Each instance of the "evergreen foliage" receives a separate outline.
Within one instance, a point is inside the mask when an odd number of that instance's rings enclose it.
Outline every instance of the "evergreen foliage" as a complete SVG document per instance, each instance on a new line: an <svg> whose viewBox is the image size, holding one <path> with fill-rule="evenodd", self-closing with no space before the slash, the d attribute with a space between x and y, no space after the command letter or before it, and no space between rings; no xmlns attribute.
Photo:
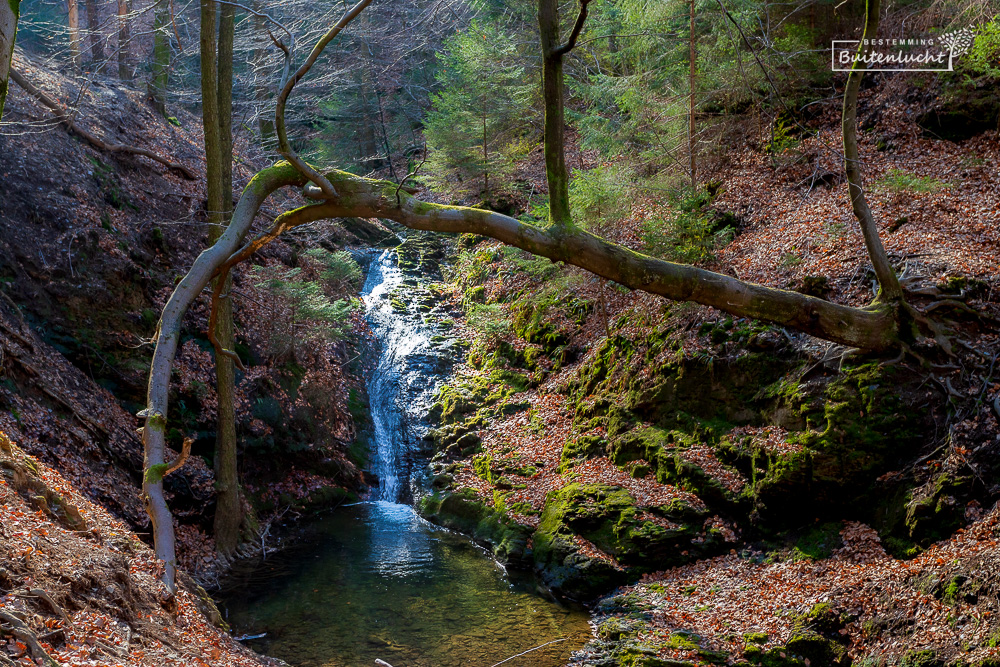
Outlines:
<svg viewBox="0 0 1000 667"><path fill-rule="evenodd" d="M440 187L448 177L457 178L468 192L471 180L481 184L482 191L489 193L491 180L496 187L510 170L513 161L524 155L531 146L533 120L537 113L537 84L531 77L523 55L519 51L512 35L505 33L501 26L478 22L446 41L444 53L440 54L437 81L440 91L433 98L433 107L425 120L425 134L430 152L427 170L432 184Z"/></svg>

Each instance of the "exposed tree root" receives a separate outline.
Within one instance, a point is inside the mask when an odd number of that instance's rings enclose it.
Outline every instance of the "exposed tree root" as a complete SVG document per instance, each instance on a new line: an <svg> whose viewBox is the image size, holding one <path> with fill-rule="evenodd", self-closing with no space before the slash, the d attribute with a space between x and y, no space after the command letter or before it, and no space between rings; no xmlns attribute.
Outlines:
<svg viewBox="0 0 1000 667"><path fill-rule="evenodd" d="M25 77L15 70L10 69L10 78L29 94L53 112L55 116L73 132L100 150L112 153L128 153L143 156L180 172L186 178L190 180L196 180L196 174L183 165L166 159L148 150L142 148L120 144L109 144L76 123L73 118L59 103L28 81Z"/></svg>
<svg viewBox="0 0 1000 667"><path fill-rule="evenodd" d="M0 620L10 626L10 632L17 638L27 646L36 660L41 660L45 667L60 667L60 665L41 645L35 633L19 618L6 610L0 609Z"/></svg>
<svg viewBox="0 0 1000 667"><path fill-rule="evenodd" d="M55 613L62 618L67 627L72 625L68 613L57 603L54 600L49 593L39 588L33 588L28 591L30 595L34 596L46 603L47 606Z"/></svg>

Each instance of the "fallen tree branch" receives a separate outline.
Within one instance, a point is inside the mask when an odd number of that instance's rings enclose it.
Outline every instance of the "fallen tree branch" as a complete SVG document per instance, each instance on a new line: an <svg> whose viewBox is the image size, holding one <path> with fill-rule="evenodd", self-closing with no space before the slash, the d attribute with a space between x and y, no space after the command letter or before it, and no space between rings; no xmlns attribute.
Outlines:
<svg viewBox="0 0 1000 667"><path fill-rule="evenodd" d="M28 647L32 654L37 660L41 660L45 667L61 667L59 663L42 647L36 635L23 621L13 614L1 609L0 610L0 620L10 625L12 634L16 637Z"/></svg>
<svg viewBox="0 0 1000 667"><path fill-rule="evenodd" d="M555 643L566 641L566 637L548 642L525 651L516 655L509 657L491 666L492 667L496 667L512 660Z"/></svg>
<svg viewBox="0 0 1000 667"><path fill-rule="evenodd" d="M49 608L55 613L62 618L67 627L71 627L72 625L69 615L45 590L38 588L31 588L28 592L35 597L44 601Z"/></svg>
<svg viewBox="0 0 1000 667"><path fill-rule="evenodd" d="M197 180L196 174L182 164L173 162L146 149L122 144L109 144L76 123L68 112L56 101L31 83L22 75L12 68L9 77L30 95L53 112L55 116L73 132L100 150L111 153L127 153L146 157L167 167L178 171L186 178L190 180Z"/></svg>

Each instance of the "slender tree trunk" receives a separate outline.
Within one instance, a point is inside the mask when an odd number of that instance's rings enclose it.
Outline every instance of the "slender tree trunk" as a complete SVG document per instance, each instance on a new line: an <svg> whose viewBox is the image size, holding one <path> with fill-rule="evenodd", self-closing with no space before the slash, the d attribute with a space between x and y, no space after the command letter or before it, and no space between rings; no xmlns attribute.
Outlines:
<svg viewBox="0 0 1000 667"><path fill-rule="evenodd" d="M91 62L95 63L97 69L102 68L104 59L103 38L100 23L97 4L97 0L86 0L87 23L90 39Z"/></svg>
<svg viewBox="0 0 1000 667"><path fill-rule="evenodd" d="M213 113L205 112L206 136L206 154L209 150L207 124L212 121L216 126L213 138L215 156L209 158L209 182L216 181L209 198L211 215L216 224L211 229L209 241L212 245L220 238L231 217L232 207L232 110L233 54L235 7L223 3L217 13L214 0L202 4L202 31L206 30L206 22L210 22L214 32L215 14L219 13L219 29L215 45L202 40L203 55L207 49L217 49L214 80L210 76L207 85L203 73L203 97L215 99ZM214 525L217 550L228 556L238 546L243 518L242 503L237 472L237 444L235 426L235 369L232 359L223 355L216 355L216 376L218 399L217 432L215 464L217 502ZM216 338L225 349L234 349L232 300L228 296L231 286L231 278L227 276L223 292L227 296L219 302L215 333ZM203 70L211 65L203 56Z"/></svg>
<svg viewBox="0 0 1000 667"><path fill-rule="evenodd" d="M82 63L81 36L80 31L79 0L67 0L68 18L69 48L72 65L75 70L80 70Z"/></svg>
<svg viewBox="0 0 1000 667"><path fill-rule="evenodd" d="M151 75L149 86L149 94L153 107L159 115L166 117L166 100L169 80L170 58L170 38L169 27L171 23L169 5L169 0L161 0L155 9L154 20L153 47Z"/></svg>
<svg viewBox="0 0 1000 667"><path fill-rule="evenodd" d="M689 79L689 125L688 130L689 166L692 189L697 189L696 140L696 120L695 116L696 106L696 44L695 21L695 0L690 0L689 66L690 64Z"/></svg>
<svg viewBox="0 0 1000 667"><path fill-rule="evenodd" d="M9 76L19 17L19 0L10 0L6 3L0 2L0 118L2 118L9 82Z"/></svg>
<svg viewBox="0 0 1000 667"><path fill-rule="evenodd" d="M118 24L119 24L118 39L118 50L117 54L118 66L118 76L120 80L127 80L131 79L131 72L129 64L131 0L117 0Z"/></svg>
<svg viewBox="0 0 1000 667"><path fill-rule="evenodd" d="M857 134L857 116L858 94L866 65L858 59L849 75L846 87L842 121L846 172L850 199L854 213L859 222L867 250L880 286L880 299L887 302L897 302L903 299L902 288L890 263L878 232L877 225L866 198L861 170ZM880 19L880 0L866 0L866 13L864 34L859 44L859 53L866 51L865 40L876 38Z"/></svg>
<svg viewBox="0 0 1000 667"><path fill-rule="evenodd" d="M484 182L484 188L485 196L489 199L489 174L488 151L487 122L487 108L484 101L482 108L482 131Z"/></svg>
<svg viewBox="0 0 1000 667"><path fill-rule="evenodd" d="M568 173L565 160L564 133L564 89L563 54L559 52L560 40L558 0L539 0L538 13L543 60L542 77L544 104L544 146L547 180L549 191L549 224L564 226L572 225L568 191Z"/></svg>
<svg viewBox="0 0 1000 667"><path fill-rule="evenodd" d="M272 96L272 91L263 73L267 58L267 49L258 46L254 53L255 66L257 70L255 78L254 92L258 107L258 128L262 138L270 145L274 138L275 131L273 118L267 113L262 112L268 105L268 101ZM268 27L266 19L258 14L263 12L263 3L259 0L254 0L253 9L259 13L254 15L255 30L258 35L263 35Z"/></svg>

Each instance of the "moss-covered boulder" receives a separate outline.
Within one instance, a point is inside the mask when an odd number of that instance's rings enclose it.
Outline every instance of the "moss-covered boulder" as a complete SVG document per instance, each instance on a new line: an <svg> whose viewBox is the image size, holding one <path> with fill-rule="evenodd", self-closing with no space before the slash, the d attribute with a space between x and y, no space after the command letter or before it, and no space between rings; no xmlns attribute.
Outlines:
<svg viewBox="0 0 1000 667"><path fill-rule="evenodd" d="M696 545L691 540L700 535L705 513L680 500L663 507L642 511L626 490L606 485L573 483L548 495L538 529L534 536L534 563L548 585L574 597L588 597L610 589L614 584L637 576L641 573L666 568L686 561L717 548L719 542L712 534ZM576 537L581 537L602 552L605 556L588 555Z"/></svg>
<svg viewBox="0 0 1000 667"><path fill-rule="evenodd" d="M495 557L502 562L526 567L530 565L528 543L532 530L509 519L501 509L489 506L470 489L456 493L433 493L420 499L417 505L420 514L434 523L463 533L482 543L489 545Z"/></svg>

